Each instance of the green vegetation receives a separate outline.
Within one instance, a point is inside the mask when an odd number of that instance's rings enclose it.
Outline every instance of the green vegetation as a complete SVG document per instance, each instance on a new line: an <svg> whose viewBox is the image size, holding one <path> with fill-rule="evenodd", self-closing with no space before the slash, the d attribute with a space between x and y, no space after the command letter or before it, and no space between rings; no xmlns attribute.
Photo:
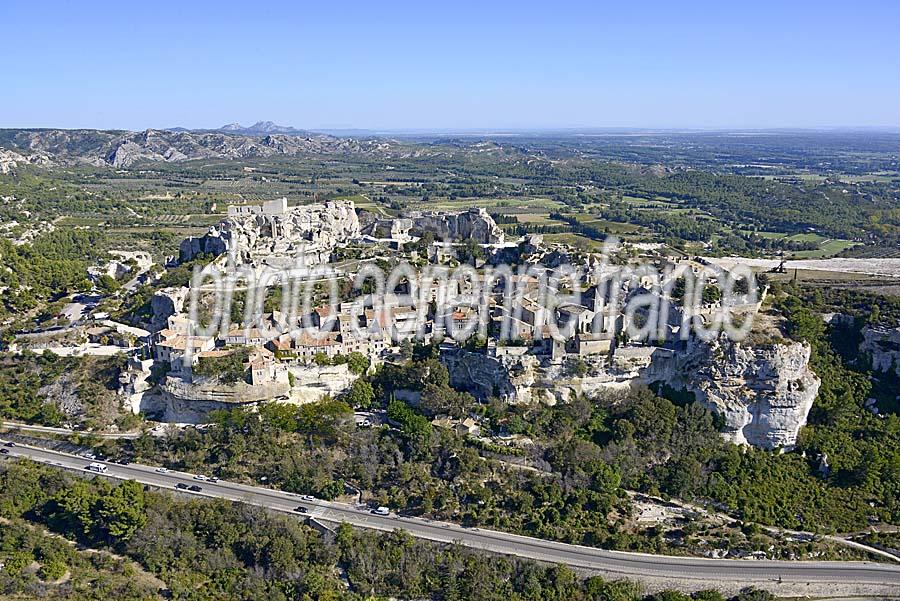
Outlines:
<svg viewBox="0 0 900 601"><path fill-rule="evenodd" d="M14 527L0 529L0 557L7 564L0 572L0 594L9 595L44 589L60 598L101 599L106 594L124 600L167 597L196 600L231 598L359 601L384 596L420 599L472 599L526 601L615 599L621 601L687 601L692 598L672 591L644 597L638 584L622 580L608 581L598 577L582 579L566 566L544 566L511 558L491 556L453 545L439 545L415 540L401 531L390 533L357 532L342 524L334 542L323 540L318 533L291 517L270 514L260 508L218 500L181 501L165 494L147 492L131 481L112 486L101 479L85 480L26 462L0 465L0 519L14 520ZM45 526L80 545L124 555L151 573L135 579L133 569L121 559L87 560L65 541L35 534L25 521ZM734 601L773 601L772 595L748 589ZM57 590L47 581L71 571L71 580ZM708 590L693 597L698 601L724 598ZM35 560L41 565L36 576L25 569ZM162 590L157 594L147 581L155 577ZM349 590L338 574L345 574Z"/></svg>
<svg viewBox="0 0 900 601"><path fill-rule="evenodd" d="M674 403L645 390L622 397L577 398L553 407L511 407L495 400L483 405L449 386L446 368L433 357L434 347L420 346L410 349L411 359L403 365L385 365L343 400L353 403L357 392L385 408L390 427L355 429L349 405L331 400L299 406L267 404L257 413L237 410L211 415L215 428L185 431L163 439L145 436L117 451L126 457L188 471L210 469L222 478L266 483L284 490L330 498L343 494L344 482L361 491L366 499L410 513L581 544L651 552L688 552L702 539L731 548L766 550L774 541L730 529L663 536L661 531L635 529L626 490L702 503L713 500L740 520L804 530L854 530L866 527L870 514L897 523L894 446L882 445L895 423L887 419L864 422L869 432L885 432L869 443L868 455L880 453L886 458L868 486L846 480L842 474L819 475L816 457L824 436L847 436L828 423L812 426L800 445L807 454L780 454L734 446L720 438L715 417L696 404ZM482 429L523 434L537 442L531 449L509 451L462 437L450 429L432 427L429 417L442 414L464 417L472 413L479 415ZM804 544L780 541L777 554L803 556L813 550ZM521 458L540 469L522 471L507 464L505 456ZM823 375L823 395L839 384ZM417 394L420 400L413 406L398 399ZM865 421L864 410L859 406L856 413Z"/></svg>
<svg viewBox="0 0 900 601"><path fill-rule="evenodd" d="M0 582L0 597L11 599L40 598L45 599L75 599L87 601L105 601L109 599L140 600L157 598L158 586L152 576L141 571L132 562L105 551L82 550L58 535L53 535L19 518L10 520L4 517L0 529Z"/></svg>
<svg viewBox="0 0 900 601"><path fill-rule="evenodd" d="M116 394L119 374L124 362L123 358L59 357L46 350L42 355L27 352L18 356L10 355L0 355L0 418L58 427L66 419L89 428L103 428L115 423L123 424L127 417L120 408L121 403Z"/></svg>
<svg viewBox="0 0 900 601"><path fill-rule="evenodd" d="M248 370L246 366L249 359L251 349L247 347L239 347L222 356L200 357L192 372L198 376L218 379L221 383L232 384L246 380Z"/></svg>
<svg viewBox="0 0 900 601"><path fill-rule="evenodd" d="M64 294L91 289L87 277L87 269L91 261L98 259L103 253L103 235L96 232L74 231L55 231L40 236L34 243L16 246L8 240L0 238L0 259L6 269L0 270L0 289L5 289L0 304L0 317L9 314L18 315L36 307L41 303Z"/></svg>

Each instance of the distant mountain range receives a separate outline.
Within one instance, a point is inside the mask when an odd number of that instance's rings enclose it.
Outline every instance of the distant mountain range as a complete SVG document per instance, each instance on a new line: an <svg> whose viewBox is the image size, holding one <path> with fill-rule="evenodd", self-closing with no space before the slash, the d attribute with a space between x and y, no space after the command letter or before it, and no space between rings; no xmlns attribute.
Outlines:
<svg viewBox="0 0 900 601"><path fill-rule="evenodd" d="M123 168L153 163L211 159L247 159L286 156L353 154L365 154L373 157L403 159L427 156L432 159L467 154L480 157L491 156L496 160L529 161L539 160L540 153L533 155L518 147L475 139L462 140L450 139L433 140L425 143L367 136L365 130L336 130L334 135L314 132L278 125L270 121L261 121L247 127L234 123L215 129L188 129L181 127L140 131L81 129L0 129L0 172L6 172L24 165L54 166L87 165ZM359 137L351 137L351 131Z"/></svg>
<svg viewBox="0 0 900 601"><path fill-rule="evenodd" d="M13 129L0 130L0 151L6 153L2 160L7 164L69 165L84 164L122 168L145 162L176 162L199 159L221 158L226 159L257 158L284 155L351 153L386 151L394 146L393 142L382 140L362 140L301 131L276 125L270 122L260 122L246 129L234 123L217 130L188 130L181 128L135 132L117 130Z"/></svg>

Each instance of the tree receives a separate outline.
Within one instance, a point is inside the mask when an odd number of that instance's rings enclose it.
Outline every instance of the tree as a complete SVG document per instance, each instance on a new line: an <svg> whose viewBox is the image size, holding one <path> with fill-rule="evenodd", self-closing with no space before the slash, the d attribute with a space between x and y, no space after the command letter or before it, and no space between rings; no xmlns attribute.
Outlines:
<svg viewBox="0 0 900 601"><path fill-rule="evenodd" d="M97 512L100 527L105 530L109 537L118 541L126 541L132 537L136 531L145 525L147 520L145 508L145 499L142 485L134 481L128 480L118 485L108 494L100 498L98 502Z"/></svg>
<svg viewBox="0 0 900 601"><path fill-rule="evenodd" d="M362 408L370 408L375 399L375 393L372 384L361 378L354 381L349 390L344 396L344 400L353 407Z"/></svg>
<svg viewBox="0 0 900 601"><path fill-rule="evenodd" d="M287 403L271 402L260 406L258 410L260 418L267 423L284 432L295 432L298 428L298 407Z"/></svg>
<svg viewBox="0 0 900 601"><path fill-rule="evenodd" d="M112 294L119 290L121 286L116 280L107 274L103 274L96 280L96 286L101 293L102 294L107 295Z"/></svg>
<svg viewBox="0 0 900 601"><path fill-rule="evenodd" d="M369 359L361 353L354 351L347 356L347 362L349 370L353 373L358 374L363 374L369 369L370 363Z"/></svg>
<svg viewBox="0 0 900 601"><path fill-rule="evenodd" d="M412 441L419 444L420 448L428 445L431 439L432 431L431 423L423 416L417 413L402 401L393 398L389 403L387 411L388 417L399 425L402 432Z"/></svg>

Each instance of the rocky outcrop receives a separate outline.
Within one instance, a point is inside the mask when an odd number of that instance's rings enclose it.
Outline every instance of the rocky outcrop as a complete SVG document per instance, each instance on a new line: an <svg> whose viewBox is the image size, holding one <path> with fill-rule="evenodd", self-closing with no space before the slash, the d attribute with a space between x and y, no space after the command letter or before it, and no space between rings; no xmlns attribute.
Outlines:
<svg viewBox="0 0 900 601"><path fill-rule="evenodd" d="M46 165L50 164L50 160L45 154L31 154L27 156L11 151L0 148L0 174L7 174L19 167L19 165L26 165L30 164L39 165Z"/></svg>
<svg viewBox="0 0 900 601"><path fill-rule="evenodd" d="M152 373L153 359L142 360L136 357L131 357L128 362L127 369L123 370L119 377L119 393L123 398L123 407L134 414L138 414L146 409L145 399L153 388L150 379Z"/></svg>
<svg viewBox="0 0 900 601"><path fill-rule="evenodd" d="M412 233L419 235L425 232L432 232L436 239L447 241L463 241L472 240L481 244L495 244L504 242L504 232L484 208L473 208L463 212L418 212L409 214L408 218L412 220Z"/></svg>
<svg viewBox="0 0 900 601"><path fill-rule="evenodd" d="M241 261L254 264L285 265L296 265L301 259L308 264L318 264L328 259L332 250L340 243L360 235L360 226L352 201L335 201L322 204L303 205L294 207L280 214L253 214L228 216L201 238L189 238L183 241L178 252L181 262L190 260L202 253L216 256L233 251Z"/></svg>
<svg viewBox="0 0 900 601"><path fill-rule="evenodd" d="M170 316L182 313L184 309L184 305L188 292L188 288L165 288L157 291L152 297L150 302L152 315L150 326L153 331L161 330L167 326L167 321Z"/></svg>
<svg viewBox="0 0 900 601"><path fill-rule="evenodd" d="M302 365L292 366L288 368L293 377L289 395L291 401L300 404L317 401L326 396L336 397L346 391L359 376L351 372L347 364L321 366L315 365Z"/></svg>
<svg viewBox="0 0 900 601"><path fill-rule="evenodd" d="M790 448L795 444L819 390L820 381L809 367L811 347L804 343L779 344L763 347L749 347L728 341L708 343L693 340L684 350L649 347L626 347L617 349L611 360L599 355L556 362L523 348L497 349L505 353L498 356L455 350L443 352L440 359L448 368L451 385L482 400L493 396L511 403L547 403L567 402L573 395L595 396L603 391L624 391L636 385L664 383L676 389L690 392L698 402L724 418L724 437L737 444L747 444L767 449Z"/></svg>
<svg viewBox="0 0 900 601"><path fill-rule="evenodd" d="M884 372L892 371L900 377L900 327L894 328L889 328L881 326L866 326L862 331L863 340L860 345L860 352L870 357L871 363L874 370Z"/></svg>
<svg viewBox="0 0 900 601"><path fill-rule="evenodd" d="M724 418L725 425L724 436L738 444L748 444L767 449L793 446L818 393L821 380L809 369L810 347L807 343L778 344L762 347L749 347L729 341L723 342L716 341L709 344L698 342L690 344L687 350L667 357L665 369L658 369L657 374L667 376L665 380L671 386L693 393L697 401Z"/></svg>
<svg viewBox="0 0 900 601"><path fill-rule="evenodd" d="M493 356L461 350L454 350L442 354L441 360L447 366L451 385L460 390L467 391L482 400L492 396L502 399L512 404L532 402L536 400L533 396L538 375L539 360L531 354Z"/></svg>
<svg viewBox="0 0 900 601"><path fill-rule="evenodd" d="M220 229L216 227L212 227L203 237L189 237L182 241L179 247L179 261L182 262L190 261L200 255L218 256L227 253L227 244Z"/></svg>

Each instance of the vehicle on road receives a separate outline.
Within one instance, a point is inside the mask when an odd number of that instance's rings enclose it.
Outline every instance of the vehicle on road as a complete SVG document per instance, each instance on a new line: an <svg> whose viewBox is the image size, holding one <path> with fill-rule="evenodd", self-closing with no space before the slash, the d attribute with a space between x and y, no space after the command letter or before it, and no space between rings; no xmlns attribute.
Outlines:
<svg viewBox="0 0 900 601"><path fill-rule="evenodd" d="M1 449L0 450L0 454L9 454L9 449L3 448Z"/></svg>
<svg viewBox="0 0 900 601"><path fill-rule="evenodd" d="M168 473L170 470L164 467L160 467L155 470L155 472L160 473Z"/></svg>
<svg viewBox="0 0 900 601"><path fill-rule="evenodd" d="M188 491L189 490L193 492L198 492L202 490L202 489L203 488L198 485L192 485L188 487Z"/></svg>
<svg viewBox="0 0 900 601"><path fill-rule="evenodd" d="M308 513L308 508L304 506L299 506L294 509L295 512L306 514L304 513Z"/></svg>
<svg viewBox="0 0 900 601"><path fill-rule="evenodd" d="M5 443L6 448L7 447L15 447L16 445L16 443L12 441L9 441Z"/></svg>
<svg viewBox="0 0 900 601"><path fill-rule="evenodd" d="M202 481L206 481L207 479L207 477L203 475L199 474L195 475L193 477L194 480Z"/></svg>
<svg viewBox="0 0 900 601"><path fill-rule="evenodd" d="M306 501L314 501L317 499L314 496L306 494L307 495L302 495L301 498L302 499Z"/></svg>
<svg viewBox="0 0 900 601"><path fill-rule="evenodd" d="M176 484L176 489L184 490L188 489L188 485L180 482Z"/></svg>
<svg viewBox="0 0 900 601"><path fill-rule="evenodd" d="M372 513L376 515L382 516L386 516L390 515L390 510L389 508L384 506L380 506L372 510Z"/></svg>
<svg viewBox="0 0 900 601"><path fill-rule="evenodd" d="M98 463L90 463L89 465L85 466L84 470L100 473L107 473L108 469L106 465Z"/></svg>
<svg viewBox="0 0 900 601"><path fill-rule="evenodd" d="M213 477L209 477L208 480L209 482L214 483L219 482L219 478L214 476Z"/></svg>

